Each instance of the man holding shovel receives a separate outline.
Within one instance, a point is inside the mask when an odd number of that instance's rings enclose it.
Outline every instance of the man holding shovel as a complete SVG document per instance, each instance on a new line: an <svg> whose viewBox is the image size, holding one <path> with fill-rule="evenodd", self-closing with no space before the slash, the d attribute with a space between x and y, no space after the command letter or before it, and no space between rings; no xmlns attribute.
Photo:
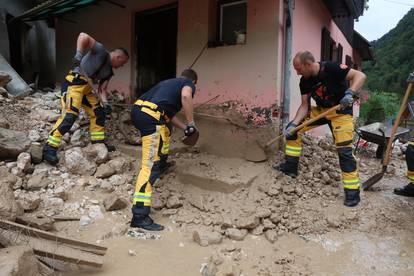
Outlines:
<svg viewBox="0 0 414 276"><path fill-rule="evenodd" d="M293 61L293 65L298 75L302 76L300 80L300 87L302 98L302 102L293 120L285 126L284 133L287 141L285 151L285 162L281 164L272 166L273 168L293 177L298 176L298 166L302 148L301 137L307 131L321 125L328 124L332 132L337 150L339 158L340 167L342 172L342 179L345 195L344 205L351 207L356 205L360 202L359 189L359 179L356 161L352 151L353 132L354 128L352 110L353 98L353 94L361 88L366 78L365 74L361 72L350 68L346 65L328 61L322 62L316 62L312 53L305 51L296 53ZM340 109L333 112L325 117L302 129L295 133L291 133L306 117L310 113L310 119L314 118L336 105L340 105ZM312 97L318 106L310 108L310 101Z"/></svg>
<svg viewBox="0 0 414 276"><path fill-rule="evenodd" d="M152 187L155 181L160 175L164 171L170 166L167 162L170 135L171 131L167 125L170 121L174 126L183 130L185 135L189 140L198 138L198 130L194 122L193 113L193 99L196 89L195 85L198 78L196 72L191 69L187 69L182 72L181 77L166 80L159 83L141 96L135 103L131 112L131 118L135 127L140 130L142 142L142 154L141 167L136 182L132 211L133 215L130 226L151 231L160 231L164 229L163 226L154 222L149 215L151 207ZM183 107L187 124L185 124L178 119L176 115Z"/></svg>

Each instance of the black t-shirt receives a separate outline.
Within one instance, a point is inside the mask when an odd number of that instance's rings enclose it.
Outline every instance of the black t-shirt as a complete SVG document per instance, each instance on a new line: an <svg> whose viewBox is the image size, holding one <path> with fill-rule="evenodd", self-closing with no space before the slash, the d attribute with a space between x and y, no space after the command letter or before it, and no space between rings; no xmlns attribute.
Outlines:
<svg viewBox="0 0 414 276"><path fill-rule="evenodd" d="M315 101L318 106L327 108L332 107L338 104L343 97L345 92L349 86L346 76L350 69L347 65L337 63L328 61L320 62L320 70L317 76L312 76L306 79L303 77L301 77L300 82L300 89L302 95L310 94Z"/></svg>
<svg viewBox="0 0 414 276"><path fill-rule="evenodd" d="M184 77L175 78L166 80L160 82L148 91L142 95L139 99L151 102L158 105L166 114L170 118L174 117L175 114L180 111L182 107L181 96L181 91L184 86L188 86L192 88L192 96L194 97L195 90L195 86L193 82L189 79Z"/></svg>

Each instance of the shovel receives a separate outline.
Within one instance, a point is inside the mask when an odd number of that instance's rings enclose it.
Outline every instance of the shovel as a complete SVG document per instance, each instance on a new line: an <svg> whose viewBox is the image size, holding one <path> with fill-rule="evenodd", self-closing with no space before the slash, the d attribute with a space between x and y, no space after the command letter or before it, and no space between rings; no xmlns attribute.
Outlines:
<svg viewBox="0 0 414 276"><path fill-rule="evenodd" d="M294 134L296 132L304 128L321 119L325 117L334 111L338 110L341 106L342 105L337 105L320 114L314 118L308 120L298 126L292 130L291 129L290 134ZM284 134L282 134L278 136L269 141L265 144L265 148L269 147L271 145L283 137L284 137Z"/></svg>
<svg viewBox="0 0 414 276"><path fill-rule="evenodd" d="M407 79L408 85L398 114L393 126L389 140L387 146L385 155L382 164L382 168L381 172L377 173L362 184L363 190L367 190L379 181L381 180L385 173L388 165L390 162L392 150L392 144L394 141L395 135L399 125L401 117L407 105L408 99L411 93L414 81L414 73L411 73Z"/></svg>
<svg viewBox="0 0 414 276"><path fill-rule="evenodd" d="M249 143L249 145L246 145L245 159L249 161L256 162L261 162L267 160L267 154L266 156L265 150L271 145L280 139L284 137L284 133L274 138L265 144L264 148L261 146L257 140L252 143ZM328 115L332 112L340 108L341 106L342 105L337 105L320 114L314 118L308 120L295 128L291 131L292 134L298 131L303 128L308 126L316 121L320 120Z"/></svg>

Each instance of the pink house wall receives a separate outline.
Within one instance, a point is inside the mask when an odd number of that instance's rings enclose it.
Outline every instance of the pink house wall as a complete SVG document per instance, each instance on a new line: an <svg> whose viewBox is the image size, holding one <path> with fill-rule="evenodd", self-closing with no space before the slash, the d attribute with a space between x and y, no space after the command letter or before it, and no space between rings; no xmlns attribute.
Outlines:
<svg viewBox="0 0 414 276"><path fill-rule="evenodd" d="M241 45L225 46L207 49L194 67L200 77L197 89L196 102L202 102L217 95L221 95L218 100L222 102L229 100L237 100L250 107L269 107L277 103L280 97L282 60L281 41L284 37L279 37L282 19L278 17L283 14L283 0L249 0L247 15L247 44ZM128 90L134 88L136 76L136 53L134 53L134 20L135 12L165 5L175 1L161 0L142 0L136 1L130 0L121 2L128 7L123 9L103 1L100 5L83 8L70 18L78 23L59 21L57 25L57 75L63 78L70 66L70 61L75 51L76 38L80 31L89 33L109 49L118 46L124 46L131 51L131 59L124 67L115 71L115 76L110 84L110 89ZM209 2L214 0L178 0L179 14L177 52L177 74L190 65L208 40L209 20Z"/></svg>

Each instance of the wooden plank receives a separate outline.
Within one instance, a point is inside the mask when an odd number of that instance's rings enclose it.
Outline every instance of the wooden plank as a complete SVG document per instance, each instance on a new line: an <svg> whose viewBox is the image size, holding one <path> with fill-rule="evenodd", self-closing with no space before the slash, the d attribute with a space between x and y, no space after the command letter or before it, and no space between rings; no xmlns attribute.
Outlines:
<svg viewBox="0 0 414 276"><path fill-rule="evenodd" d="M72 221L79 221L80 219L80 217L76 217L60 216L53 216L52 218L57 222Z"/></svg>
<svg viewBox="0 0 414 276"><path fill-rule="evenodd" d="M77 264L87 265L95 267L102 267L103 263L103 256L75 249L64 244L52 241L25 235L23 233L19 233L13 230L8 230L0 229L0 242L4 245L10 246L11 245L24 245L28 246L32 248L35 255L41 256Z"/></svg>
<svg viewBox="0 0 414 276"><path fill-rule="evenodd" d="M69 245L74 248L85 251L100 255L105 255L108 248L92 244L83 242L67 238L49 233L45 231L22 225L12 222L4 220L0 220L0 228L7 230L13 230L21 232L27 236L37 237L52 241Z"/></svg>

